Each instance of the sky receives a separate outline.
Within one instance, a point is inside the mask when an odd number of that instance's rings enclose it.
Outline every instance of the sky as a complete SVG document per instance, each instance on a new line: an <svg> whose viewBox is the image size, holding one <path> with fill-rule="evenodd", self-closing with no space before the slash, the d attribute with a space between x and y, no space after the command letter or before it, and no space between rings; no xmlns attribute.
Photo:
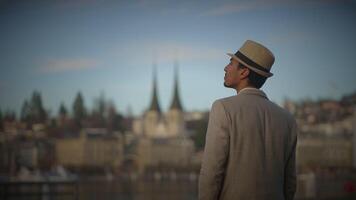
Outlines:
<svg viewBox="0 0 356 200"><path fill-rule="evenodd" d="M262 88L267 94L270 100L280 104L286 99L295 100L329 98L336 99L346 94L356 91L356 65L354 59L356 55L356 2L352 0L295 0L197 1L143 0L122 1L98 0L6 1L0 0L0 109L19 112L25 99L29 100L35 89L41 93L45 108L50 111L51 115L56 115L62 101L70 111L78 90L83 94L86 107L93 108L94 99L102 95L113 102L119 112L125 114L131 109L135 115L140 115L150 105L153 79L153 65L157 70L158 95L161 107L166 112L172 100L174 79L174 63L178 63L179 89L183 106L186 111L201 110L208 110L216 99L236 95L234 90L223 87L224 68L229 61L228 52L235 53L248 38L263 44L274 53L276 60L271 71L275 75L268 79Z"/></svg>

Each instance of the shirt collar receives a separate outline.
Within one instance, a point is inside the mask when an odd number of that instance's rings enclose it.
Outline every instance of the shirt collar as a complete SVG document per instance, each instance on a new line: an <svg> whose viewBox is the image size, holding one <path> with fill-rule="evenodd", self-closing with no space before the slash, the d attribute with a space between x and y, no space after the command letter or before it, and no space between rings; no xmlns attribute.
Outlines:
<svg viewBox="0 0 356 200"><path fill-rule="evenodd" d="M268 99L267 95L261 90L256 88L247 87L243 88L243 89L239 91L237 95L257 95L265 98Z"/></svg>

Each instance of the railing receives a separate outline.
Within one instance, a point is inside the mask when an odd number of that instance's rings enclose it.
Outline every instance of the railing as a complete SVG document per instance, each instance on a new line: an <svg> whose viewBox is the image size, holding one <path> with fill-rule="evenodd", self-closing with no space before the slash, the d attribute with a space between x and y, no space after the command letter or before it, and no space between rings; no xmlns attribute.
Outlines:
<svg viewBox="0 0 356 200"><path fill-rule="evenodd" d="M0 199L4 200L19 199L24 199L29 200L34 199L43 200L64 199L68 199L79 200L79 185L77 181L41 181L27 182L29 181L23 182L12 181L8 182L0 182Z"/></svg>

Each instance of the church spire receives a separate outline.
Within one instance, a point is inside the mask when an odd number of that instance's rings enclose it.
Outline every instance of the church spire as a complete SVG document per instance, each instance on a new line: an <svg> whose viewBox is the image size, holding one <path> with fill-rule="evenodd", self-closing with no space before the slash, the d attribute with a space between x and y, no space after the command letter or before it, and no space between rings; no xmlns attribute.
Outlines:
<svg viewBox="0 0 356 200"><path fill-rule="evenodd" d="M176 109L181 111L183 110L182 105L180 99L179 93L178 80L178 62L176 61L174 65L174 69L175 75L174 73L175 78L174 83L174 90L172 102L170 107L171 111L172 109Z"/></svg>
<svg viewBox="0 0 356 200"><path fill-rule="evenodd" d="M158 98L157 85L156 65L154 63L153 74L153 85L152 98L150 106L148 110L151 111L156 111L160 113L161 111L159 104Z"/></svg>

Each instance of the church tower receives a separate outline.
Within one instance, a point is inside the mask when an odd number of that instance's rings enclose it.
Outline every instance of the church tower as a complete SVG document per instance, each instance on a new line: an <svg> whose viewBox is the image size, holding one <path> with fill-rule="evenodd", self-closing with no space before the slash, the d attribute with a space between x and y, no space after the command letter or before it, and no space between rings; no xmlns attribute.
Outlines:
<svg viewBox="0 0 356 200"><path fill-rule="evenodd" d="M157 80L156 72L156 68L154 65L153 75L154 81L153 79L152 96L151 103L149 107L144 116L144 125L143 127L144 135L148 137L154 137L157 131L157 126L161 119L161 115L162 115L158 99Z"/></svg>
<svg viewBox="0 0 356 200"><path fill-rule="evenodd" d="M170 136L174 137L181 136L183 135L185 131L184 114L182 104L180 98L179 92L178 75L178 64L179 63L175 62L174 71L175 69L174 80L173 96L172 101L169 110L167 114L168 132Z"/></svg>

